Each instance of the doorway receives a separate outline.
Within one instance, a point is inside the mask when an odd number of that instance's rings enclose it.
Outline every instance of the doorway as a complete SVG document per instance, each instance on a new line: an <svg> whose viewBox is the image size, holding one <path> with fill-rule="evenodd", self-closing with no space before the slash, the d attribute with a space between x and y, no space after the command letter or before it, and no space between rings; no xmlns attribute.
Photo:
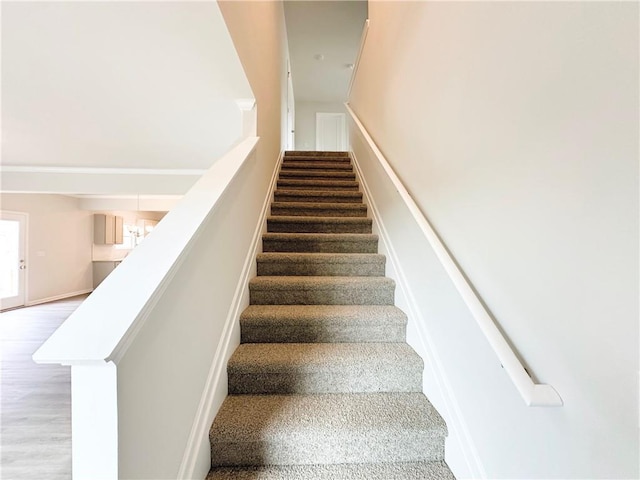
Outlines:
<svg viewBox="0 0 640 480"><path fill-rule="evenodd" d="M0 215L0 310L17 307L25 305L26 296L25 292L26 280L26 238L28 214L2 211Z"/></svg>
<svg viewBox="0 0 640 480"><path fill-rule="evenodd" d="M346 117L344 113L322 113L318 112L316 115L316 150L321 151L343 151L347 150L345 124L346 126Z"/></svg>
<svg viewBox="0 0 640 480"><path fill-rule="evenodd" d="M287 77L288 81L287 88L287 150L295 150L295 102L290 64L288 59L287 61L287 66L288 70Z"/></svg>

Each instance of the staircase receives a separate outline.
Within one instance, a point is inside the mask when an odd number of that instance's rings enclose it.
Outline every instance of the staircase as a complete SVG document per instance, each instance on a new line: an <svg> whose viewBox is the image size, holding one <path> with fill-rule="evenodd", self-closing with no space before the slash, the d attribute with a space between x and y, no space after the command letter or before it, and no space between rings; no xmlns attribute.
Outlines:
<svg viewBox="0 0 640 480"><path fill-rule="evenodd" d="M455 479L444 461L444 446L447 430L444 421L422 393L423 360L405 342L407 316L394 305L394 282L384 276L385 258L377 253L378 246L348 154L337 152L285 152L261 253L257 257L257 277L250 281L250 305L241 315L241 343L228 362L229 395L219 410L210 431L212 469L206 480L239 479L289 479L293 480L344 479Z"/></svg>

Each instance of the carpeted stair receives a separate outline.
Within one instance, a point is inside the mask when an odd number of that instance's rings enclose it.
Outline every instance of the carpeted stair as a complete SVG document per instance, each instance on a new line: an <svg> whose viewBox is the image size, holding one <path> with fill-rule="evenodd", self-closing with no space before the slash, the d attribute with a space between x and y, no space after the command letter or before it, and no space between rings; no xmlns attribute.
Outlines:
<svg viewBox="0 0 640 480"><path fill-rule="evenodd" d="M405 342L407 316L394 305L394 281L384 276L385 257L377 253L378 239L374 234L348 154L340 152L285 152L263 243L263 253L257 254L257 277L250 281L250 305L241 315L241 343L227 364L229 392L210 429L212 470L206 480L236 479L240 480L455 479L444 461L444 445L447 432L445 423L422 392L423 361Z"/></svg>

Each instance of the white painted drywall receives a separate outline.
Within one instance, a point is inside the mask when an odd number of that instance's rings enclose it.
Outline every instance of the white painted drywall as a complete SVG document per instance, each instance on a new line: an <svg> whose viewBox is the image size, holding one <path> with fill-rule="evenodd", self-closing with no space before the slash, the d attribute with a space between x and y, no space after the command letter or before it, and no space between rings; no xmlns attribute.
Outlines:
<svg viewBox="0 0 640 480"><path fill-rule="evenodd" d="M316 113L346 113L343 103L335 102L318 102L296 101L295 106L295 111L296 115L295 120L295 142L297 150L316 150Z"/></svg>
<svg viewBox="0 0 640 480"><path fill-rule="evenodd" d="M286 143L286 120L287 64L288 52L283 7L280 2L251 2L219 1L218 4L257 103L257 134L261 139L258 148L260 162L275 162L282 148Z"/></svg>
<svg viewBox="0 0 640 480"><path fill-rule="evenodd" d="M460 476L485 470L487 478L638 478L638 402L638 4L602 2L370 2L370 30L349 102L426 216L434 226L537 381L554 385L566 404L554 409L527 408L513 388L426 244L372 162L369 168L389 233L425 324L410 323L410 341L415 345L429 341L440 364L440 372L455 401L448 404L427 370L425 387L462 436L469 434L449 463ZM352 132L355 155L366 160L370 154ZM474 447L481 465L474 465Z"/></svg>
<svg viewBox="0 0 640 480"><path fill-rule="evenodd" d="M3 165L30 167L120 167L162 169L206 169L242 136L242 118L236 100L254 98L216 2L4 2L2 6L2 58L3 64L2 93ZM76 183L76 190L63 193L120 193L114 182ZM163 191L154 190L141 193L183 193L195 182L193 177L185 188L184 178L165 178L164 183L178 182ZM42 178L37 182L56 183L56 178Z"/></svg>
<svg viewBox="0 0 640 480"><path fill-rule="evenodd" d="M0 209L25 213L29 214L27 258L27 304L37 303L48 299L53 299L90 291L92 287L92 275L91 252L93 237L93 222L92 213L80 209L80 199L59 195L17 194L0 193Z"/></svg>

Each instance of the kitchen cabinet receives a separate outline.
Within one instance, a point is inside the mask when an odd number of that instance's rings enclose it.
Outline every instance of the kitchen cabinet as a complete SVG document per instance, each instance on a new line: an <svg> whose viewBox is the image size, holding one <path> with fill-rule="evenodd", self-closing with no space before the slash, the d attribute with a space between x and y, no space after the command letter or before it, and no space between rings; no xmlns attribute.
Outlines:
<svg viewBox="0 0 640 480"><path fill-rule="evenodd" d="M122 261L93 261L93 286L94 290Z"/></svg>
<svg viewBox="0 0 640 480"><path fill-rule="evenodd" d="M115 216L114 229L114 243L117 244L123 244L123 238L124 240L123 231L123 217L119 216Z"/></svg>
<svg viewBox="0 0 640 480"><path fill-rule="evenodd" d="M108 214L94 214L94 244L99 245L104 245L123 244L123 218L121 217Z"/></svg>

